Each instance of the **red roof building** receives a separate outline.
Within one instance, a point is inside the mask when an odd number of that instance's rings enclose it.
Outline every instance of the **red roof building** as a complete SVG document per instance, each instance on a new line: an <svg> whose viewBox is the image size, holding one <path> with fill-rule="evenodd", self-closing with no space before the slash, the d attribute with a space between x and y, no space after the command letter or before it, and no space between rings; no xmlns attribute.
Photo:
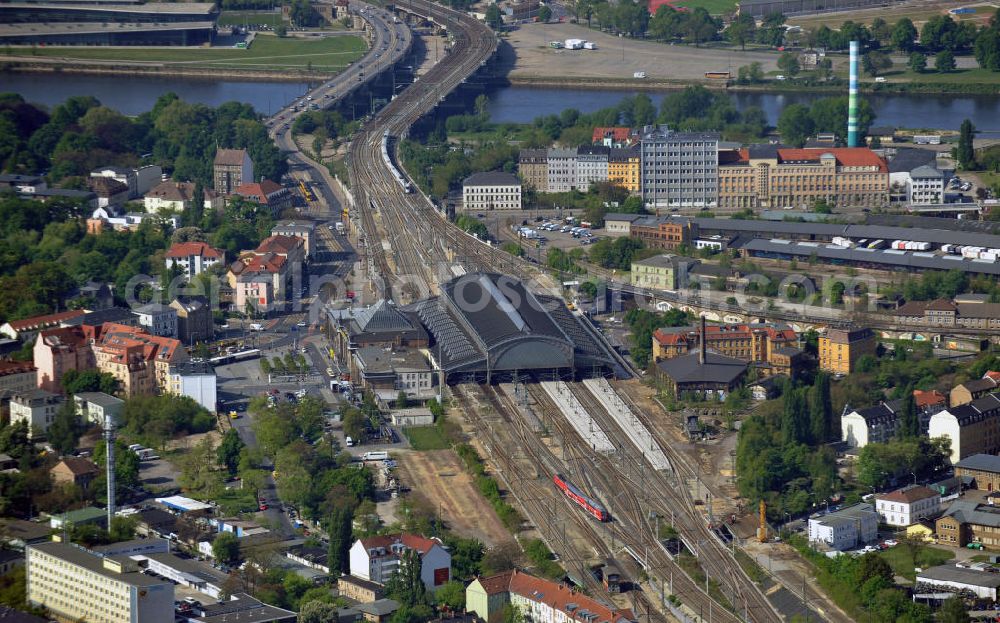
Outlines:
<svg viewBox="0 0 1000 623"><path fill-rule="evenodd" d="M247 200L266 207L270 210L273 216L277 216L284 210L292 207L293 199L291 193L284 187L270 180L265 179L257 183L246 183L238 186L233 190L233 194L240 196Z"/></svg>
<svg viewBox="0 0 1000 623"><path fill-rule="evenodd" d="M171 245L165 256L165 264L168 269L177 266L189 279L216 265L225 263L225 252L214 248L203 242L184 242Z"/></svg>
<svg viewBox="0 0 1000 623"><path fill-rule="evenodd" d="M603 601L598 601L564 584L540 578L515 570L511 570L485 578L478 578L467 588L470 595L485 595L487 599L470 599L470 606L478 617L487 621L497 620L497 615L508 605L515 604L532 613L532 619L539 621L560 621L586 623L627 623L637 620L631 610L617 608ZM490 611L480 612L485 607Z"/></svg>
<svg viewBox="0 0 1000 623"><path fill-rule="evenodd" d="M66 311L10 321L0 326L0 333L12 339L18 339L24 341L33 336L40 330L59 326L64 321L84 315L85 310L69 310Z"/></svg>
<svg viewBox="0 0 1000 623"><path fill-rule="evenodd" d="M936 390L925 391L919 390L914 390L913 393L916 407L919 409L927 409L940 406L946 406L947 402L947 396Z"/></svg>
<svg viewBox="0 0 1000 623"><path fill-rule="evenodd" d="M592 139L593 144L598 145L603 145L609 147L623 147L631 144L635 135L629 127L595 127L593 132Z"/></svg>

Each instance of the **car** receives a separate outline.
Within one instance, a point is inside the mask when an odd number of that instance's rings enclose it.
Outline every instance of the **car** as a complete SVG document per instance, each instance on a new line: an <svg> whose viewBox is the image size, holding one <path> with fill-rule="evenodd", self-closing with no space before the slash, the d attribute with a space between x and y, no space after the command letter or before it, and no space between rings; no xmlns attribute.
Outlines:
<svg viewBox="0 0 1000 623"><path fill-rule="evenodd" d="M888 547L893 547L897 545L898 543L896 540L892 539L888 539L884 541L884 545Z"/></svg>
<svg viewBox="0 0 1000 623"><path fill-rule="evenodd" d="M301 321L297 323L296 326L301 328L302 327L306 327L307 325L308 324L304 321Z"/></svg>
<svg viewBox="0 0 1000 623"><path fill-rule="evenodd" d="M269 507L268 506L266 503L261 503L259 506L259 510L263 512L263 511L267 511Z"/></svg>

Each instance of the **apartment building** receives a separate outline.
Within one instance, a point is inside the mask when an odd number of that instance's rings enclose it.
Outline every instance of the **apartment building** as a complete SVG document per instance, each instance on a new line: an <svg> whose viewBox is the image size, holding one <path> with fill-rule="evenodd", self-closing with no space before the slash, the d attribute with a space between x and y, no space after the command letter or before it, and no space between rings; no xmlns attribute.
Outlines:
<svg viewBox="0 0 1000 623"><path fill-rule="evenodd" d="M271 231L272 236L294 237L299 238L303 241L304 247L304 254L307 259L315 252L317 243L316 229L316 225L313 221L299 220L285 220L276 224Z"/></svg>
<svg viewBox="0 0 1000 623"><path fill-rule="evenodd" d="M177 310L170 306L157 303L149 303L132 310L138 320L138 325L154 336L176 338L178 331L178 317Z"/></svg>
<svg viewBox="0 0 1000 623"><path fill-rule="evenodd" d="M463 180L463 209L470 212L497 210L522 210L522 190L521 181L513 174L497 171L495 172L481 172L471 175Z"/></svg>
<svg viewBox="0 0 1000 623"><path fill-rule="evenodd" d="M1000 450L1000 393L992 393L966 404L950 407L934 414L930 419L928 433L929 437L947 437L951 443L951 452L950 459L953 465L967 457L978 454L997 454Z"/></svg>
<svg viewBox="0 0 1000 623"><path fill-rule="evenodd" d="M676 256L668 254L662 254L642 260L632 261L630 268L630 280L632 285L637 288L664 290L675 290L679 287L678 282L679 263L680 259Z"/></svg>
<svg viewBox="0 0 1000 623"><path fill-rule="evenodd" d="M547 153L548 163L548 192L554 193L567 192L575 188L577 177L577 151L573 149L549 149Z"/></svg>
<svg viewBox="0 0 1000 623"><path fill-rule="evenodd" d="M577 151L575 187L582 191L588 190L593 183L609 181L609 148L602 146L580 146Z"/></svg>
<svg viewBox="0 0 1000 623"><path fill-rule="evenodd" d="M438 539L431 539L412 534L400 534L375 536L357 540L349 551L350 575L384 585L389 578L399 569L402 554L408 550L416 550L422 563L420 576L427 589L432 591L450 580L451 556Z"/></svg>
<svg viewBox="0 0 1000 623"><path fill-rule="evenodd" d="M104 327L101 337L93 346L96 367L102 372L109 373L120 382L123 394L128 397L170 391L169 365L185 362L189 357L178 339L151 335L138 328L108 323Z"/></svg>
<svg viewBox="0 0 1000 623"><path fill-rule="evenodd" d="M233 193L238 186L254 181L253 164L246 150L242 149L218 149L213 163L213 175L214 189L221 194L226 195Z"/></svg>
<svg viewBox="0 0 1000 623"><path fill-rule="evenodd" d="M37 370L37 384L39 388L52 392L62 391L61 381L63 374L68 370L79 370L92 368L96 365L92 344L99 335L100 329L92 324L44 330L40 333L33 348L33 362Z"/></svg>
<svg viewBox="0 0 1000 623"><path fill-rule="evenodd" d="M900 411L902 404L901 400L884 401L872 406L860 409L846 409L841 418L842 440L851 448L861 448L871 443L886 443L896 436L900 421ZM915 403L922 435L927 433L931 417L945 408L945 397L937 392L925 392L914 390Z"/></svg>
<svg viewBox="0 0 1000 623"><path fill-rule="evenodd" d="M631 195L639 195L641 191L641 151L637 146L628 148L611 148L608 157L608 169L607 180L612 183L628 190Z"/></svg>
<svg viewBox="0 0 1000 623"><path fill-rule="evenodd" d="M633 623L639 619L629 610L618 608L588 596L565 584L536 577L515 569L492 576L477 578L466 589L466 610L485 622L502 620L505 609L512 607L519 611L526 621L534 623Z"/></svg>
<svg viewBox="0 0 1000 623"><path fill-rule="evenodd" d="M124 168L112 166L101 167L90 172L90 177L105 177L113 179L125 185L128 190L128 198L133 199L143 196L151 188L162 180L162 168L158 165L147 165L136 168Z"/></svg>
<svg viewBox="0 0 1000 623"><path fill-rule="evenodd" d="M108 416L115 422L120 422L124 406L124 401L114 396L101 392L81 392L73 395L76 410L82 421L88 424L103 425Z"/></svg>
<svg viewBox="0 0 1000 623"><path fill-rule="evenodd" d="M887 493L876 495L876 511L884 524L899 527L907 527L923 520L934 518L940 513L941 499L940 493L924 486L909 486Z"/></svg>
<svg viewBox="0 0 1000 623"><path fill-rule="evenodd" d="M225 261L225 255L224 251L217 249L203 242L185 242L172 244L165 254L165 264L168 269L178 267L186 277L190 279L217 265L223 265Z"/></svg>
<svg viewBox="0 0 1000 623"><path fill-rule="evenodd" d="M644 217L632 222L629 228L630 236L642 240L647 247L656 249L675 250L682 245L690 245L698 236L698 226L692 219L672 217L668 218Z"/></svg>
<svg viewBox="0 0 1000 623"><path fill-rule="evenodd" d="M820 336L818 341L819 369L837 374L848 374L853 372L858 359L867 354L874 356L877 344L877 339L874 332L869 328L856 328L852 329L829 329L826 334Z"/></svg>
<svg viewBox="0 0 1000 623"><path fill-rule="evenodd" d="M615 126L617 127L595 127L592 136L592 144L597 145L601 145L610 148L621 148L628 147L638 140L637 136L631 128L627 127Z"/></svg>
<svg viewBox="0 0 1000 623"><path fill-rule="evenodd" d="M27 423L29 438L44 437L47 432L64 400L60 395L40 389L32 389L25 392L16 393L11 396L9 406L9 415L11 424Z"/></svg>
<svg viewBox="0 0 1000 623"><path fill-rule="evenodd" d="M147 213L154 214L171 211L182 212L191 208L200 198L196 197L196 185L192 182L179 182L168 180L160 183L144 195L144 207Z"/></svg>
<svg viewBox="0 0 1000 623"><path fill-rule="evenodd" d="M798 339L796 332L789 327L777 324L705 324L705 339L709 351L746 362L753 362L759 374L772 375L781 374L793 378L797 377L805 365L805 352L797 347ZM687 355L701 348L701 337L696 327L657 328L652 337L652 357L657 362Z"/></svg>
<svg viewBox="0 0 1000 623"><path fill-rule="evenodd" d="M996 378L995 378L988 373L981 378L968 381L951 388L949 404L953 407L968 404L996 390L1000 384Z"/></svg>
<svg viewBox="0 0 1000 623"><path fill-rule="evenodd" d="M657 128L644 128L641 140L641 179L642 197L646 204L654 208L711 207L716 205L718 197L718 169L719 133L675 132L663 125Z"/></svg>
<svg viewBox="0 0 1000 623"><path fill-rule="evenodd" d="M283 186L271 180L265 179L258 182L245 182L232 190L232 194L263 207L267 209L272 217L278 217L283 211L293 207L294 200L291 192Z"/></svg>
<svg viewBox="0 0 1000 623"><path fill-rule="evenodd" d="M43 606L63 620L83 620L106 623L174 623L174 586L172 582L141 573L137 562L125 556L104 557L93 551L68 543L48 542L27 546L26 551L27 599L32 605Z"/></svg>
<svg viewBox="0 0 1000 623"><path fill-rule="evenodd" d="M719 153L718 181L718 204L720 208L729 209L811 208L819 200L841 207L887 205L889 200L889 171L885 160L867 148L817 148L789 149L774 145L757 145Z"/></svg>
<svg viewBox="0 0 1000 623"><path fill-rule="evenodd" d="M32 363L15 361L0 360L0 392L6 391L11 392L25 392L37 387L37 369Z"/></svg>
<svg viewBox="0 0 1000 623"><path fill-rule="evenodd" d="M519 152L518 171L523 184L531 187L540 192L549 192L548 184L549 180L548 149L524 149Z"/></svg>
<svg viewBox="0 0 1000 623"><path fill-rule="evenodd" d="M207 299L203 297L186 297L176 299L169 304L177 313L177 337L185 344L189 345L212 339L214 335L214 322L212 312Z"/></svg>
<svg viewBox="0 0 1000 623"><path fill-rule="evenodd" d="M227 275L229 283L234 291L234 305L237 310L246 311L250 306L263 314L275 309L285 299L286 288L292 271L286 257L272 253L260 255L249 255L231 264Z"/></svg>

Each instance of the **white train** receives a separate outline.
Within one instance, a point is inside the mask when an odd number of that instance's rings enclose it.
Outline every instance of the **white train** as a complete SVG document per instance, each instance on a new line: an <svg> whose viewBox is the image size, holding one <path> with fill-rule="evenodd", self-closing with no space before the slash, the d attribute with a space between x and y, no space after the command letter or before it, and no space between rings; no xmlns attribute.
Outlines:
<svg viewBox="0 0 1000 623"><path fill-rule="evenodd" d="M392 173L398 183L402 188L405 193L411 193L413 189L409 180L397 169L389 155L389 142L392 138L387 129L383 135L381 147L381 153L384 163Z"/></svg>

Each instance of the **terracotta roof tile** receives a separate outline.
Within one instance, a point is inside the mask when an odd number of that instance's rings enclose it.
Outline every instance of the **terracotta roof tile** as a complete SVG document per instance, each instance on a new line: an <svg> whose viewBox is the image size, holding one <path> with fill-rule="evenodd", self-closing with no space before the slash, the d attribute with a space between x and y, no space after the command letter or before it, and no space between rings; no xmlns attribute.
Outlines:
<svg viewBox="0 0 1000 623"><path fill-rule="evenodd" d="M946 397L941 393L935 390L926 391L918 390L914 390L913 392L915 403L918 408L924 408L941 404L942 405L946 403Z"/></svg>
<svg viewBox="0 0 1000 623"><path fill-rule="evenodd" d="M583 621L582 613L587 611L597 618L591 619L594 623L629 621L635 621L635 615L628 609L616 609L572 589L566 585L554 582L514 570L478 580L488 594L496 594L504 592L514 593L537 603L544 604L565 614L569 620Z"/></svg>
<svg viewBox="0 0 1000 623"><path fill-rule="evenodd" d="M55 326L64 321L84 315L86 312L82 310L69 310L67 311L28 318L20 320L10 321L9 324L14 331L21 331Z"/></svg>
<svg viewBox="0 0 1000 623"><path fill-rule="evenodd" d="M910 486L887 493L878 495L877 499L893 502L910 504L917 501L933 497L940 494L924 486Z"/></svg>
<svg viewBox="0 0 1000 623"><path fill-rule="evenodd" d="M406 533L385 535L370 537L360 541L367 548L380 547L387 548L396 543L401 543L409 549L415 550L422 554L426 554L434 545L440 545L437 541L417 535Z"/></svg>
<svg viewBox="0 0 1000 623"><path fill-rule="evenodd" d="M871 166L878 167L879 172L888 173L888 166L885 160L868 148L858 147L860 148L819 148L781 149L777 150L780 161L819 161L823 154L832 154L840 166L858 167L863 166Z"/></svg>
<svg viewBox="0 0 1000 623"><path fill-rule="evenodd" d="M631 134L631 129L627 127L595 127L593 131L593 143L602 142L606 137L610 137L614 142L623 142L628 140Z"/></svg>
<svg viewBox="0 0 1000 623"><path fill-rule="evenodd" d="M166 257L171 258L179 258L193 256L222 259L223 251L218 250L203 242L185 242L172 244L166 253Z"/></svg>
<svg viewBox="0 0 1000 623"><path fill-rule="evenodd" d="M65 457L57 464L64 464L75 476L79 476L89 474L96 474L99 470L97 465L93 462L85 458L79 457Z"/></svg>

